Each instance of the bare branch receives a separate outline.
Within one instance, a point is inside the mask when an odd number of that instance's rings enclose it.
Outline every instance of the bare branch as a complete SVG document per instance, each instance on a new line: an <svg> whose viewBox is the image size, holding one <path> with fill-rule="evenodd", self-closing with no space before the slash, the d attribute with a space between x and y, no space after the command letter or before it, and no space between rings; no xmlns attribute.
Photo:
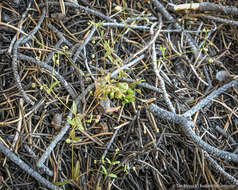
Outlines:
<svg viewBox="0 0 238 190"><path fill-rule="evenodd" d="M200 3L188 3L177 5L176 5L173 7L175 11L187 10L191 10L208 11L214 11L223 13L227 15L238 15L238 8L237 8L233 6L224 6L220 4L211 3L207 2L204 2Z"/></svg>
<svg viewBox="0 0 238 190"><path fill-rule="evenodd" d="M223 159L227 161L233 161L237 163L238 163L238 155L233 153L229 153L229 152L218 149L210 145L205 142L199 137L196 135L192 128L195 124L191 121L190 121L185 117L184 116L175 114L176 113L169 112L161 108L154 104L152 104L149 106L149 110L160 118L163 119L165 119L171 122L173 122L180 125L184 131L185 135L187 135L190 139L204 150L213 155L219 158Z"/></svg>
<svg viewBox="0 0 238 190"><path fill-rule="evenodd" d="M41 183L50 189L55 190L60 190L62 189L54 185L46 179L39 174L39 173L34 170L29 166L22 160L19 158L11 151L0 141L0 151L12 161L26 172L33 177L39 182Z"/></svg>
<svg viewBox="0 0 238 190"><path fill-rule="evenodd" d="M212 166L225 178L229 181L233 183L234 184L238 185L238 180L229 174L225 171L224 170L207 152L204 152L205 156L210 164Z"/></svg>

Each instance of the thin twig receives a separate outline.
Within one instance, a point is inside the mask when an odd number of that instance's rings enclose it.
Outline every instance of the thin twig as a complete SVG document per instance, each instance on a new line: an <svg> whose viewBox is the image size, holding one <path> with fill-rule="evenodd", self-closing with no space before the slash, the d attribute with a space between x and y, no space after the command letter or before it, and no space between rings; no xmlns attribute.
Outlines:
<svg viewBox="0 0 238 190"><path fill-rule="evenodd" d="M135 53L125 60L123 65L129 64L127 63L129 62L136 57L141 54L149 48L150 48L152 44L156 41L157 38L160 33L159 29L154 35L152 39L145 45L144 46L144 47Z"/></svg>
<svg viewBox="0 0 238 190"><path fill-rule="evenodd" d="M73 58L73 62L77 62L75 61L77 60L79 55L83 49L88 43L91 39L96 30L96 26L94 25L89 34L85 40L83 44L80 45L80 46L77 50Z"/></svg>
<svg viewBox="0 0 238 190"><path fill-rule="evenodd" d="M88 64L87 56L87 52L85 46L83 49L84 61L86 68L88 72L94 81L95 80L97 79L94 77Z"/></svg>
<svg viewBox="0 0 238 190"><path fill-rule="evenodd" d="M211 93L203 99L201 100L194 106L183 114L183 116L188 117L190 117L205 106L211 101L218 96L223 93L230 88L238 85L238 79L235 79L230 82L219 88Z"/></svg>
<svg viewBox="0 0 238 190"><path fill-rule="evenodd" d="M66 39L62 33L55 27L51 24L48 24L47 26L56 33L59 38L64 40L64 43L69 46L72 46L72 44L67 40Z"/></svg>
<svg viewBox="0 0 238 190"><path fill-rule="evenodd" d="M231 25L238 26L238 21L236 21L228 19L221 18L208 15L200 15L204 18L210 19L210 20L219 22Z"/></svg>
<svg viewBox="0 0 238 190"><path fill-rule="evenodd" d="M116 129L113 134L113 135L110 140L109 143L108 143L106 148L103 154L104 159L105 158L108 152L108 151L112 144L119 130L120 129L124 126L128 125L130 122L126 122L121 125L115 128Z"/></svg>
<svg viewBox="0 0 238 190"><path fill-rule="evenodd" d="M37 33L41 26L41 25L43 22L45 18L46 14L46 8L43 8L41 17L40 17L39 21L32 31L31 30L30 34L27 36L22 37L24 38L21 42L21 44L23 44L27 42L27 41L32 39L35 34Z"/></svg>
<svg viewBox="0 0 238 190"><path fill-rule="evenodd" d="M54 49L56 49L60 47L62 43L64 43L70 47L73 45L64 37L64 36L57 28L50 24L46 25L52 30L53 30L53 32L57 34L57 35L60 39L56 44L54 47ZM52 59L52 58L54 55L56 51L57 50L53 50L47 57L45 61L45 63L49 63Z"/></svg>
<svg viewBox="0 0 238 190"><path fill-rule="evenodd" d="M150 27L145 26L131 25L124 23L118 23L112 22L114 23L102 23L102 26L107 27L111 27L126 28L134 29L143 30L150 30Z"/></svg>
<svg viewBox="0 0 238 190"><path fill-rule="evenodd" d="M37 160L37 157L34 151L26 144L25 143L24 147L31 156L36 160ZM42 167L43 171L45 171L47 175L52 176L53 176L53 172L47 167L43 164Z"/></svg>
<svg viewBox="0 0 238 190"><path fill-rule="evenodd" d="M24 60L27 61L32 62L39 65L40 67L45 69L47 70L58 79L68 92L72 97L74 100L77 96L77 95L69 83L56 71L55 70L54 68L49 65L48 65L43 62L39 60L37 60L31 57L21 54L19 54L18 57L20 60Z"/></svg>
<svg viewBox="0 0 238 190"><path fill-rule="evenodd" d="M28 11L29 11L33 1L30 1L26 10L22 15L21 20L19 22L20 24L19 29L21 32L22 28L22 24L27 15ZM8 54L11 54L13 46L17 38L17 34L16 34L11 41L11 42L8 49Z"/></svg>
<svg viewBox="0 0 238 190"><path fill-rule="evenodd" d="M147 83L143 82L139 83L136 85L138 86L152 90L159 93L162 93L162 90L151 85ZM126 78L122 78L121 81L130 82L132 83L135 82L137 81L132 79Z"/></svg>
<svg viewBox="0 0 238 190"><path fill-rule="evenodd" d="M175 27L180 30L183 30L183 27L179 25L176 21L169 13L165 8L158 0L153 0L154 4L164 16L167 20L173 23L174 23ZM199 50L192 37L189 33L187 33L188 43L191 47L193 53L195 57L195 59L199 60L204 58L205 56L201 53L199 53ZM215 62L220 64L221 63L217 60L213 59L209 58L205 58L206 61L210 61L208 60L211 59L215 64Z"/></svg>
<svg viewBox="0 0 238 190"><path fill-rule="evenodd" d="M115 78L120 71L127 69L134 65L139 61L143 59L145 56L144 54L140 56L132 61L125 65L124 65L116 70L112 72L111 77L111 78Z"/></svg>
<svg viewBox="0 0 238 190"><path fill-rule="evenodd" d="M54 51L53 49L51 52L47 57L44 62L47 64L51 62L54 55L58 48L60 48L60 47L64 41L65 40L61 38L56 44L54 47Z"/></svg>
<svg viewBox="0 0 238 190"><path fill-rule="evenodd" d="M110 22L114 22L114 20L98 11L87 7L81 6L83 5L78 5L74 3L68 2L64 2L64 5L71 8L78 8L83 10L89 13L99 17L102 19L104 19ZM51 6L57 5L60 6L60 3L58 2L54 2L50 1L46 3ZM45 3L41 3L37 6L41 7L45 6Z"/></svg>

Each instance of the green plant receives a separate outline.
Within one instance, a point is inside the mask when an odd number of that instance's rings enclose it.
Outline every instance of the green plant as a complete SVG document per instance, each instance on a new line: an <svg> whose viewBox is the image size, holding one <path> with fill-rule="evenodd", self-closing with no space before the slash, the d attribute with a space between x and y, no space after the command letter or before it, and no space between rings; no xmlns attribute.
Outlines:
<svg viewBox="0 0 238 190"><path fill-rule="evenodd" d="M129 84L125 82L121 82L115 79L111 79L110 76L109 72L104 78L98 80L98 82L96 82L96 88L94 94L95 97L99 99L104 99L107 97L109 97L111 99L116 99L121 100L122 104L124 105L135 101L135 92L141 93L142 92L138 89L135 89L136 84L137 84L141 81L139 80L133 83Z"/></svg>
<svg viewBox="0 0 238 190"><path fill-rule="evenodd" d="M77 183L78 179L80 176L80 162L77 160L75 165L72 164L72 178L61 182L56 182L55 185L60 186L61 186L65 185L74 181Z"/></svg>
<svg viewBox="0 0 238 190"><path fill-rule="evenodd" d="M104 177L117 178L115 166L120 164L120 161L115 161L115 158L119 150L120 149L116 149L112 159L112 162L109 158L102 156L102 157L100 161L94 160L94 162L95 164L99 162L100 164L100 172L106 176Z"/></svg>
<svg viewBox="0 0 238 190"><path fill-rule="evenodd" d="M121 58L114 53L114 46L117 40L121 34L119 34L117 38L113 40L108 40L106 39L104 31L102 27L100 26L102 26L102 22L99 22L95 24L98 30L99 34L99 40L100 38L99 42L101 42L104 49L105 50L104 59L108 59L111 63L116 64L118 66L119 63L122 62Z"/></svg>
<svg viewBox="0 0 238 190"><path fill-rule="evenodd" d="M56 64L59 64L59 53L56 54L55 53L52 59L53 61L53 70L51 76L51 81L49 85L44 83L45 84L39 84L40 88L40 90L44 90L43 89L47 92L48 95L52 95L60 101L62 105L69 110L71 109L58 97L59 96L55 93L54 88L58 85L60 85L60 83L54 76L54 72L53 74ZM32 88L36 88L36 84L34 83L32 83Z"/></svg>
<svg viewBox="0 0 238 190"><path fill-rule="evenodd" d="M205 28L204 28L202 32L204 33L204 41L202 47L202 49L208 57L210 57L207 52L208 52L208 48L206 46L210 44L206 44L208 43L206 42L211 43L209 42L208 41L208 37L207 36L209 31L210 33L210 30ZM213 59L211 58L207 61L209 61L209 63L213 63Z"/></svg>
<svg viewBox="0 0 238 190"><path fill-rule="evenodd" d="M74 142L80 140L80 137L76 136L76 134L75 134L77 130L84 130L82 119L84 118L83 114L81 114L77 113L77 106L75 101L73 101L72 108L71 112L73 113L73 117L72 118L70 117L67 118L67 122L71 125L71 130L70 128L69 137L71 138L66 139L66 143L72 143L72 179L67 180L62 182L57 182L56 185L61 186L69 183L73 181L75 181L77 184L77 181L80 176L80 163L78 159L75 164L74 160L75 156L74 155Z"/></svg>
<svg viewBox="0 0 238 190"><path fill-rule="evenodd" d="M160 44L160 48L162 55L163 60L164 59L168 59L166 56L166 47L165 47L161 45Z"/></svg>
<svg viewBox="0 0 238 190"><path fill-rule="evenodd" d="M69 135L70 139L66 139L66 142L69 143L71 142L71 140L75 141L79 141L80 139L80 137L77 137L75 134L75 132L78 130L82 130L83 132L84 128L83 125L82 120L84 117L84 115L82 114L77 113L77 106L75 102L76 101L73 101L72 108L72 112L74 117L73 118L69 117L67 118L67 122L71 125L71 129L69 133Z"/></svg>

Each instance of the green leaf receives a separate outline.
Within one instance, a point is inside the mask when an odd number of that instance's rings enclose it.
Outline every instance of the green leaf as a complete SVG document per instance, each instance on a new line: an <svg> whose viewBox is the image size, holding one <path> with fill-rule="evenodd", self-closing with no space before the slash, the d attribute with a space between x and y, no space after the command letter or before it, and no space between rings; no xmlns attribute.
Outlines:
<svg viewBox="0 0 238 190"><path fill-rule="evenodd" d="M75 102L76 101L73 101L72 110L73 108L72 113L76 115L77 113L77 106Z"/></svg>
<svg viewBox="0 0 238 190"><path fill-rule="evenodd" d="M73 128L71 131L70 129L69 135L71 139L75 138L75 130Z"/></svg>
<svg viewBox="0 0 238 190"><path fill-rule="evenodd" d="M46 90L49 95L51 94L51 89L49 89L48 86Z"/></svg>
<svg viewBox="0 0 238 190"><path fill-rule="evenodd" d="M163 58L165 58L165 52L166 48L162 46L160 46L160 48Z"/></svg>
<svg viewBox="0 0 238 190"><path fill-rule="evenodd" d="M91 123L93 119L93 115L91 114L90 113L90 118L87 120L86 121L87 123Z"/></svg>
<svg viewBox="0 0 238 190"><path fill-rule="evenodd" d="M52 58L53 62L55 63L57 58L57 54L54 54Z"/></svg>
<svg viewBox="0 0 238 190"><path fill-rule="evenodd" d="M80 163L77 159L76 165L75 163L75 167L72 168L72 177L73 179L77 179L79 177L80 171Z"/></svg>
<svg viewBox="0 0 238 190"><path fill-rule="evenodd" d="M137 80L129 85L132 89L135 88L136 85L144 81L145 80L140 79L138 80Z"/></svg>
<svg viewBox="0 0 238 190"><path fill-rule="evenodd" d="M100 22L96 23L96 27L100 27L102 25L102 21L98 21Z"/></svg>
<svg viewBox="0 0 238 190"><path fill-rule="evenodd" d="M117 178L117 175L112 173L111 172L108 176L113 178Z"/></svg>
<svg viewBox="0 0 238 190"><path fill-rule="evenodd" d="M129 94L134 94L134 92L130 87L127 92Z"/></svg>
<svg viewBox="0 0 238 190"><path fill-rule="evenodd" d="M68 115L67 120L67 121L70 125L74 126L75 124L74 120L70 117Z"/></svg>
<svg viewBox="0 0 238 190"><path fill-rule="evenodd" d="M115 95L115 96L117 99L121 99L126 96L120 91L117 91Z"/></svg>
<svg viewBox="0 0 238 190"><path fill-rule="evenodd" d="M103 166L105 163L104 156L103 155L101 159Z"/></svg>
<svg viewBox="0 0 238 190"><path fill-rule="evenodd" d="M102 164L101 166L103 170L103 172L107 177L108 173L106 169Z"/></svg>
<svg viewBox="0 0 238 190"><path fill-rule="evenodd" d="M115 94L112 90L110 93L110 99L113 99L115 96Z"/></svg>
<svg viewBox="0 0 238 190"><path fill-rule="evenodd" d="M75 129L85 130L84 129L83 124L79 115L77 115L76 119L75 117L76 123L76 128Z"/></svg>
<svg viewBox="0 0 238 190"><path fill-rule="evenodd" d="M123 82L119 82L118 84L117 82L117 85L121 90L126 91L127 91L129 87L128 83Z"/></svg>
<svg viewBox="0 0 238 190"><path fill-rule="evenodd" d="M77 141L78 141L82 138L78 137L73 137L72 140Z"/></svg>
<svg viewBox="0 0 238 190"><path fill-rule="evenodd" d="M140 94L142 94L141 90L139 89L135 89L135 93L136 92Z"/></svg>
<svg viewBox="0 0 238 190"><path fill-rule="evenodd" d="M50 90L51 90L57 85L61 82L58 81L54 81L56 82L52 82L50 86Z"/></svg>
<svg viewBox="0 0 238 190"><path fill-rule="evenodd" d="M101 38L104 38L104 30L101 30L100 32Z"/></svg>
<svg viewBox="0 0 238 190"><path fill-rule="evenodd" d="M71 182L72 180L71 178L70 180L66 180L61 182L55 182L54 184L57 186L62 186L67 184Z"/></svg>
<svg viewBox="0 0 238 190"><path fill-rule="evenodd" d="M120 164L120 161L116 161L112 162L112 165L115 165Z"/></svg>
<svg viewBox="0 0 238 190"><path fill-rule="evenodd" d="M110 165L113 163L107 158L105 158Z"/></svg>

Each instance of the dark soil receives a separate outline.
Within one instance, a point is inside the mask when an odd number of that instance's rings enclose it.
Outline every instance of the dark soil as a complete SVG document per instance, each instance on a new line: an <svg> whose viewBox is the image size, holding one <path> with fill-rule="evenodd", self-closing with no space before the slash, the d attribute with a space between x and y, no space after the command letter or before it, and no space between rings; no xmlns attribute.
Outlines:
<svg viewBox="0 0 238 190"><path fill-rule="evenodd" d="M95 0L91 1L81 0L56 1L40 0L8 0L0 2L0 185L0 189L58 189L82 189L86 190L115 189L131 190L176 189L237 189L238 138L237 134L238 118L238 16L236 12L238 5L237 1L208 1L213 4L200 3L200 10L191 10L193 5L202 1L186 1L189 5L186 10L179 11L174 9L174 5L182 5L185 1ZM49 152L41 166L39 162L44 152ZM29 168L41 176L46 184L32 174ZM48 146L55 142L51 153ZM4 152L10 150L18 157L13 158L13 154ZM19 164L19 158L27 165Z"/></svg>

